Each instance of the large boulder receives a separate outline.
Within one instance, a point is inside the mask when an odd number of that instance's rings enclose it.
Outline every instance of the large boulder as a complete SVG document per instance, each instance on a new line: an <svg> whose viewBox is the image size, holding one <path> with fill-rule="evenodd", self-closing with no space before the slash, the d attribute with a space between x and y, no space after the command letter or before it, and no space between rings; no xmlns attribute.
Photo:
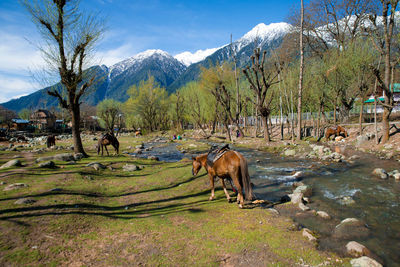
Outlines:
<svg viewBox="0 0 400 267"><path fill-rule="evenodd" d="M369 235L369 229L365 227L365 224L359 220L355 218L347 218L343 220L342 219L341 223L336 226L333 233L333 237L340 239L347 239L360 238L365 237Z"/></svg>
<svg viewBox="0 0 400 267"><path fill-rule="evenodd" d="M301 192L297 192L295 193L294 193L290 195L291 201L293 204L297 204L302 203L303 195Z"/></svg>
<svg viewBox="0 0 400 267"><path fill-rule="evenodd" d="M61 153L63 154L58 154L54 156L53 157L54 160L65 161L74 161L75 159L73 154L69 153Z"/></svg>
<svg viewBox="0 0 400 267"><path fill-rule="evenodd" d="M92 162L90 163L85 166L90 167L91 167L95 169L97 171L101 169L107 169L105 168L107 167L102 164L98 162Z"/></svg>
<svg viewBox="0 0 400 267"><path fill-rule="evenodd" d="M327 220L331 219L331 217L327 212L323 211L317 211L316 214L317 216Z"/></svg>
<svg viewBox="0 0 400 267"><path fill-rule="evenodd" d="M0 169L12 167L18 167L22 166L22 164L20 160L18 159L13 159L15 160L11 160L1 166Z"/></svg>
<svg viewBox="0 0 400 267"><path fill-rule="evenodd" d="M356 139L356 143L358 147L359 146L368 141L369 139L369 137L364 135L360 135L362 136L358 136Z"/></svg>
<svg viewBox="0 0 400 267"><path fill-rule="evenodd" d="M347 243L346 248L347 253L352 256L355 257L367 256L371 254L369 250L363 245L359 243L354 241L351 241Z"/></svg>
<svg viewBox="0 0 400 267"><path fill-rule="evenodd" d="M382 267L382 264L381 264L374 260L366 256L364 256L356 259L352 259L350 262L352 267Z"/></svg>
<svg viewBox="0 0 400 267"><path fill-rule="evenodd" d="M14 202L14 204L20 204L18 205L25 204L31 204L36 202L36 200L29 198L21 198Z"/></svg>
<svg viewBox="0 0 400 267"><path fill-rule="evenodd" d="M387 173L384 169L380 168L377 168L373 170L372 174L376 176L381 178L382 179L387 179L389 175Z"/></svg>
<svg viewBox="0 0 400 267"><path fill-rule="evenodd" d="M82 153L77 153L73 155L74 160L77 161L81 160L84 156Z"/></svg>
<svg viewBox="0 0 400 267"><path fill-rule="evenodd" d="M317 238L313 235L312 231L306 228L303 228L302 233L302 235L308 239L309 241L313 242L317 241Z"/></svg>
<svg viewBox="0 0 400 267"><path fill-rule="evenodd" d="M312 188L310 186L306 185L300 185L302 186L298 186L293 192L293 194L298 193L302 193L304 197L311 197L312 195Z"/></svg>
<svg viewBox="0 0 400 267"><path fill-rule="evenodd" d="M295 156L296 152L294 149L287 149L289 150L285 150L284 155L287 156Z"/></svg>

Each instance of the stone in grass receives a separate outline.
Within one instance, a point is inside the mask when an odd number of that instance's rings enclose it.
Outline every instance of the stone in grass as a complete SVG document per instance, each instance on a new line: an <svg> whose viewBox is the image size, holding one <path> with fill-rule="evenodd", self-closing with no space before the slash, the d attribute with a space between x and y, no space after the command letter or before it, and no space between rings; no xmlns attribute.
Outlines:
<svg viewBox="0 0 400 267"><path fill-rule="evenodd" d="M318 216L324 219L331 219L331 217L327 212L323 211L318 211L316 212L317 216Z"/></svg>
<svg viewBox="0 0 400 267"><path fill-rule="evenodd" d="M0 169L12 167L18 167L22 166L22 164L20 160L18 159L13 159L15 160L11 160L1 166Z"/></svg>
<svg viewBox="0 0 400 267"><path fill-rule="evenodd" d="M298 192L291 194L290 199L291 197L291 201L293 204L297 204L302 203L303 195L301 192Z"/></svg>
<svg viewBox="0 0 400 267"><path fill-rule="evenodd" d="M298 207L303 211L307 211L311 209L309 207L305 205L301 202L301 203L298 204Z"/></svg>
<svg viewBox="0 0 400 267"><path fill-rule="evenodd" d="M159 161L159 158L156 156L148 156L147 159L152 160Z"/></svg>
<svg viewBox="0 0 400 267"><path fill-rule="evenodd" d="M126 171L135 171L140 170L140 167L136 165L132 164L127 164L123 166L123 170Z"/></svg>
<svg viewBox="0 0 400 267"><path fill-rule="evenodd" d="M107 167L105 166L100 163L95 163L90 166L97 171L101 169L105 169Z"/></svg>
<svg viewBox="0 0 400 267"><path fill-rule="evenodd" d="M363 245L359 243L354 241L349 241L346 246L346 250L348 254L354 257L368 256L371 254L369 250Z"/></svg>
<svg viewBox="0 0 400 267"><path fill-rule="evenodd" d="M77 153L73 155L75 161L77 161L81 160L84 156L82 153Z"/></svg>
<svg viewBox="0 0 400 267"><path fill-rule="evenodd" d="M351 260L350 263L352 267L382 267L382 265L376 261L366 256L362 256L362 257L354 259Z"/></svg>
<svg viewBox="0 0 400 267"><path fill-rule="evenodd" d="M312 242L316 242L317 240L317 238L313 235L312 231L306 228L303 228L302 233L302 235L308 239L308 240Z"/></svg>
<svg viewBox="0 0 400 267"><path fill-rule="evenodd" d="M15 184L11 184L4 188L4 191L7 191L21 188L29 186L27 184L21 183L13 183Z"/></svg>
<svg viewBox="0 0 400 267"><path fill-rule="evenodd" d="M388 178L388 174L387 173L384 169L380 168L377 168L373 170L372 174L381 178L382 179L386 179Z"/></svg>
<svg viewBox="0 0 400 267"><path fill-rule="evenodd" d="M38 165L39 168L55 168L56 166L54 162L52 161L46 161L48 162L43 162Z"/></svg>
<svg viewBox="0 0 400 267"><path fill-rule="evenodd" d="M31 204L36 202L36 200L29 198L21 198L14 202L14 204Z"/></svg>

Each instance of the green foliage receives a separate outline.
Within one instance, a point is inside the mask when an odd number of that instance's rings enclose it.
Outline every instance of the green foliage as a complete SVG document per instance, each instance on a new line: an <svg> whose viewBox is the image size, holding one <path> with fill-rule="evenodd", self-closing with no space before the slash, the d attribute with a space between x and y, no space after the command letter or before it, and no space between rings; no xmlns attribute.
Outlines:
<svg viewBox="0 0 400 267"><path fill-rule="evenodd" d="M100 125L108 130L108 131L113 133L115 124L117 123L120 115L122 116L120 106L121 108L122 103L119 102L112 99L107 99L100 102L97 106L97 115L100 119Z"/></svg>
<svg viewBox="0 0 400 267"><path fill-rule="evenodd" d="M134 85L128 91L129 99L126 101L125 105L127 112L127 125L134 128L142 127L151 131L162 129L167 129L169 121L169 116L168 112L169 108L168 96L167 91L156 83L154 77L150 76L146 81L141 81L138 86Z"/></svg>
<svg viewBox="0 0 400 267"><path fill-rule="evenodd" d="M25 120L29 120L31 113L31 111L30 110L25 108L26 109L21 110L18 114L18 115L20 118Z"/></svg>

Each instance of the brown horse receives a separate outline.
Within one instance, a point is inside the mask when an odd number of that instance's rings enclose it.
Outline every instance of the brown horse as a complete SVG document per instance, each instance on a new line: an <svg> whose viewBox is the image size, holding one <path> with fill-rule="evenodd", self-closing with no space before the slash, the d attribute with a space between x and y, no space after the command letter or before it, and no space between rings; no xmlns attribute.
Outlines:
<svg viewBox="0 0 400 267"><path fill-rule="evenodd" d="M238 191L237 201L239 204L239 208L243 208L244 201L243 192L243 188L245 192L245 200L252 200L255 198L253 193L249 175L248 172L248 167L246 159L238 152L231 150L225 153L216 161L211 168L207 163L207 154L203 154L196 157L192 157L193 163L192 173L195 177L202 167L204 167L208 173L210 181L211 187L211 195L209 200L214 200L214 179L216 176L220 178L223 188L225 194L229 202L231 202L231 199L227 191L224 180L225 178L232 179L234 184Z"/></svg>
<svg viewBox="0 0 400 267"><path fill-rule="evenodd" d="M119 142L115 136L109 133L107 133L104 135L99 139L97 147L98 151L98 155L100 154L100 150L101 150L101 154L103 157L103 147L104 147L106 151L108 156L109 156L109 153L107 147L108 145L112 145L114 148L117 155L119 152Z"/></svg>
<svg viewBox="0 0 400 267"><path fill-rule="evenodd" d="M135 137L141 136L142 134L140 130L139 130L135 132Z"/></svg>
<svg viewBox="0 0 400 267"><path fill-rule="evenodd" d="M47 148L50 148L51 146L55 146L56 142L55 143L56 137L54 135L50 135L47 137L46 144L47 144Z"/></svg>
<svg viewBox="0 0 400 267"><path fill-rule="evenodd" d="M348 137L348 134L344 127L337 125L338 126L333 126L328 128L326 131L325 135L326 141L328 141L330 137L330 136L334 136L336 138L338 136Z"/></svg>

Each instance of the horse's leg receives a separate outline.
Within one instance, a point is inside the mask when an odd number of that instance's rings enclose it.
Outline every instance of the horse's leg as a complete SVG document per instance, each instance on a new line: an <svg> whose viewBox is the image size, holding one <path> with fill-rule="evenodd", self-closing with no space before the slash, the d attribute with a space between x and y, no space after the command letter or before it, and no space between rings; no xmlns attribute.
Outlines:
<svg viewBox="0 0 400 267"><path fill-rule="evenodd" d="M211 188L211 195L209 199L209 201L211 201L215 198L214 191L214 180L215 176L214 176L209 173L210 184Z"/></svg>
<svg viewBox="0 0 400 267"><path fill-rule="evenodd" d="M243 208L244 203L243 190L243 189L239 180L240 178L239 167L235 172L231 174L231 177L238 191L237 199L238 205L239 203L239 208Z"/></svg>
<svg viewBox="0 0 400 267"><path fill-rule="evenodd" d="M231 200L231 198L226 188L226 186L223 178L220 179L223 187L223 189L229 203L233 202Z"/></svg>
<svg viewBox="0 0 400 267"><path fill-rule="evenodd" d="M107 145L104 146L104 147L107 153L107 156L109 156L109 151L108 153Z"/></svg>

